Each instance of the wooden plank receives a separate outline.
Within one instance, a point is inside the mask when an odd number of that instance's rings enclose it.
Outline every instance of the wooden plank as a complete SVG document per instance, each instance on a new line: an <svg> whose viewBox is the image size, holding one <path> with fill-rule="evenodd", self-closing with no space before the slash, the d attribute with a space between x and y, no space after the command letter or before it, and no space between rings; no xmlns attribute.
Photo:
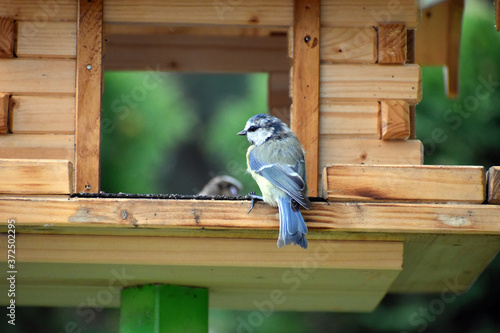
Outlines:
<svg viewBox="0 0 500 333"><path fill-rule="evenodd" d="M269 111L271 115L277 117L290 126L290 113L291 101L289 88L290 84L289 79L289 71L285 72L273 72L269 73L268 80L268 101Z"/></svg>
<svg viewBox="0 0 500 333"><path fill-rule="evenodd" d="M17 159L53 159L74 161L74 135L36 135L14 134L0 136L0 158L4 159L8 158Z"/></svg>
<svg viewBox="0 0 500 333"><path fill-rule="evenodd" d="M375 63L377 60L377 35L376 30L372 27L351 27L347 28L323 27L321 31L320 58L323 62L342 63Z"/></svg>
<svg viewBox="0 0 500 333"><path fill-rule="evenodd" d="M0 17L0 58L12 58L14 55L14 41L15 37L14 28L14 21L12 18L4 17Z"/></svg>
<svg viewBox="0 0 500 333"><path fill-rule="evenodd" d="M325 199L333 201L373 201L414 202L429 202L433 203L444 202L482 203L485 199L485 191L486 187L484 167L466 166L427 166L422 165L406 166L382 165L347 165L333 165L325 168L324 185Z"/></svg>
<svg viewBox="0 0 500 333"><path fill-rule="evenodd" d="M384 0L374 0L370 1L360 0L352 0L348 1L342 0L328 0L322 2L322 11L321 18L322 26L338 26L342 27L349 26L362 26L366 27L379 25L380 23L397 22L405 24L409 28L417 28L420 20L420 13L419 2L415 0L402 0L391 2Z"/></svg>
<svg viewBox="0 0 500 333"><path fill-rule="evenodd" d="M320 67L320 98L351 99L376 100L395 99L404 100L411 104L414 104L421 100L422 94L421 71L419 66L413 64L401 66L394 65L382 66L374 64L322 64Z"/></svg>
<svg viewBox="0 0 500 333"><path fill-rule="evenodd" d="M317 239L338 240L355 240L404 241L404 269L390 289L394 292L440 292L451 283L457 292L466 291L500 248L500 205L401 203L375 203L313 202L312 209L303 213L309 228L310 250L305 252L316 254L315 245L322 244ZM247 214L249 201L203 200L94 199L29 197L20 198L13 197L0 199L0 229L5 232L8 219L16 219L16 232L24 237L23 233L64 234L82 234L91 239L97 234L105 235L152 236L198 236L203 242L215 237L242 239L263 238L264 246L274 249L278 223L276 209L258 202L251 214ZM194 281L196 276L210 276L219 281L219 286L226 285L222 277L210 275L216 272L221 273L224 268L212 270L207 266L207 274L188 266L150 266L138 263L137 270L127 271L130 275L155 279L163 275L162 267L171 273L165 274L165 282L183 281L187 283ZM329 271L318 268L314 273L314 279L307 279L302 286L308 290L319 290L318 286L332 290L345 288L350 281L349 277L360 277L350 272L340 278ZM74 272L73 278L79 286L86 281L90 284L110 279L101 279L98 272L105 270L110 274L113 264L80 267L75 264L54 269L54 276L61 270ZM241 282L247 289L269 280L267 276L279 276L278 284L283 284L280 273L270 268L267 274L255 274L255 268L248 267L243 270L226 272L232 282L235 275L242 277ZM47 276L39 277L40 272L53 271L51 264L42 263L35 267L23 266L23 285L27 286L37 282L39 287L50 284ZM363 291L374 291L373 276L367 275L365 279L356 279ZM265 287L271 290L276 287L271 283ZM123 264L114 264L120 268L117 272L122 272ZM280 250L295 250L295 247L287 247ZM144 275L133 274L144 269ZM481 244L481 250L477 251L477 244ZM253 283L244 277L251 276ZM222 244L222 249L231 247ZM94 276L87 279L87 273ZM323 272L326 280L321 279ZM162 244L168 243L163 238Z"/></svg>
<svg viewBox="0 0 500 333"><path fill-rule="evenodd" d="M75 95L75 60L67 59L23 59L15 58L13 59L0 59L0 91L12 94L58 94Z"/></svg>
<svg viewBox="0 0 500 333"><path fill-rule="evenodd" d="M0 159L0 193L15 194L67 194L72 193L73 170L73 166L71 162L62 160L33 160L11 159Z"/></svg>
<svg viewBox="0 0 500 333"><path fill-rule="evenodd" d="M292 25L293 7L292 2L288 0L277 0L273 2L258 0L248 2L240 1L231 2L206 0L199 0L186 2L155 0L149 0L138 2L134 0L105 0L104 19L105 23L130 23L204 25L262 26L286 27Z"/></svg>
<svg viewBox="0 0 500 333"><path fill-rule="evenodd" d="M6 134L8 131L8 124L9 104L9 100L10 96L7 94L0 93L0 134Z"/></svg>
<svg viewBox="0 0 500 333"><path fill-rule="evenodd" d="M407 34L406 28L404 24L390 23L385 24L380 24L378 27L378 64L404 64L406 60Z"/></svg>
<svg viewBox="0 0 500 333"><path fill-rule="evenodd" d="M408 103L401 100L388 100L380 102L381 112L381 137L383 140L400 139L408 139L410 135L410 112Z"/></svg>
<svg viewBox="0 0 500 333"><path fill-rule="evenodd" d="M289 71L290 65L286 55L287 37L283 34L268 36L217 36L160 34L156 35L106 35L106 56L103 60L106 70L143 70L147 67L165 71L229 72L280 72ZM134 51L141 48L141 52Z"/></svg>
<svg viewBox="0 0 500 333"><path fill-rule="evenodd" d="M326 166L332 164L405 164L414 165L423 164L423 148L422 143L418 140L396 141L371 140L343 139L331 138L326 136L320 136L320 166L322 169Z"/></svg>
<svg viewBox="0 0 500 333"><path fill-rule="evenodd" d="M319 115L319 93L320 49L319 45L320 37L320 0L294 0L293 40L292 90L291 129L296 133L306 152L306 175L310 196L317 196L318 192Z"/></svg>
<svg viewBox="0 0 500 333"><path fill-rule="evenodd" d="M37 0L2 0L0 7L0 16L5 16L10 17L18 21L33 21L33 25L32 29L35 30L41 27L48 21L76 21L77 5L74 1L63 1L41 2Z"/></svg>
<svg viewBox="0 0 500 333"><path fill-rule="evenodd" d="M26 233L126 235L161 236L259 238L272 240L271 244L275 246L279 223L276 209L258 201L252 212L247 214L250 200L111 199L56 198L36 197L7 197L0 200L0 228L6 228L6 224L9 219L15 219L17 231ZM500 235L500 205L401 203L385 203L361 202L349 204L342 202L313 202L311 210L305 210L303 214L309 229L308 239L393 240L401 240L401 234L417 234L424 233L470 235ZM368 232L373 237L366 238Z"/></svg>
<svg viewBox="0 0 500 333"><path fill-rule="evenodd" d="M230 2L206 0L200 0L184 3L176 1L150 0L138 2L131 0L106 0L103 20L107 23L120 23L206 25L258 26L289 27L293 22L293 3L288 0L280 0L271 2L262 0L247 2ZM401 0L395 3L388 3L384 0L373 0L368 3L362 0L345 1L339 0L331 0L322 2L322 20L324 25L333 26L376 26L381 22L402 22L409 28L417 28L419 21L419 14L418 1L412 0ZM39 21L36 27L47 21L75 21L77 16L77 6L73 1L42 4L37 0L4 1L0 7L0 16L5 16L24 21Z"/></svg>
<svg viewBox="0 0 500 333"><path fill-rule="evenodd" d="M500 204L500 167L491 167L488 171L487 175L488 183L488 203L493 204Z"/></svg>
<svg viewBox="0 0 500 333"><path fill-rule="evenodd" d="M210 288L210 308L240 309L255 310L255 300L260 303L269 298L271 291L275 289L283 290L285 301L275 305L278 310L300 310L317 311L321 310L340 311L372 311L385 294L385 290L399 272L397 269L388 269L366 270L313 268L308 265L330 259L320 251L316 256L310 254L306 261L298 262L307 266L299 266L294 269L283 268L230 267L151 265L137 264L131 265L115 264L97 265L72 263L68 264L36 263L20 261L18 271L27 272L17 276L18 282L24 286L16 297L16 304L71 306L77 300L86 299L86 295L97 295L95 287L116 289L139 283L164 283L190 285L200 285L200 279L204 279L202 285ZM118 291L110 302L101 306L108 307L119 307ZM49 290L54 292L53 297L45 297ZM300 278L300 288L296 288L297 278ZM0 302L4 302L6 295L0 298ZM21 235L21 245L26 242ZM59 277L56 284L53 277ZM41 292L31 292L37 289Z"/></svg>
<svg viewBox="0 0 500 333"><path fill-rule="evenodd" d="M18 34L16 46L16 57L39 57L76 58L76 22L46 22L34 31L33 28L36 22L26 21L16 21Z"/></svg>
<svg viewBox="0 0 500 333"><path fill-rule="evenodd" d="M103 29L103 0L97 0L90 2L83 0L79 0L78 17L77 68L76 111L76 139L75 162L75 192L98 192L100 184L100 129L101 121L100 117L102 84L102 51Z"/></svg>
<svg viewBox="0 0 500 333"><path fill-rule="evenodd" d="M9 128L12 133L44 133L67 134L75 134L75 98L67 96L54 97L32 96L12 96L10 100L10 105Z"/></svg>
<svg viewBox="0 0 500 333"><path fill-rule="evenodd" d="M339 101L338 100L320 99L320 135L332 138L351 138L380 139L380 129L379 112L380 106L378 102Z"/></svg>

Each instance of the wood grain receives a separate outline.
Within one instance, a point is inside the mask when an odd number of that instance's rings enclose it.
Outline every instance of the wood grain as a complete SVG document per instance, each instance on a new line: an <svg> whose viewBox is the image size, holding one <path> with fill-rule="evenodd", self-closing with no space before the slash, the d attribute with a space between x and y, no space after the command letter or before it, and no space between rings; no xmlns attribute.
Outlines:
<svg viewBox="0 0 500 333"><path fill-rule="evenodd" d="M240 36L236 35L219 36L195 34L191 35L181 34L177 35L163 31L159 33L129 35L116 33L106 35L106 55L103 59L105 70L143 70L150 68L166 71L226 72L276 72L290 71L290 62L286 55L287 39L284 34L265 36ZM142 52L135 52L138 48Z"/></svg>
<svg viewBox="0 0 500 333"><path fill-rule="evenodd" d="M335 164L408 164L412 165L419 164L423 164L423 148L422 143L418 140L396 141L388 141L369 139L344 139L332 138L325 136L320 136L320 166L322 171L326 165Z"/></svg>
<svg viewBox="0 0 500 333"><path fill-rule="evenodd" d="M68 300L67 293L105 284L117 287L148 283L157 283L207 286L210 291L211 306L219 308L242 309L251 309L255 300L267 299L272 290L279 289L286 293L286 302L277 305L280 310L306 310L368 311L373 309L383 296L401 270L403 247L401 242L348 241L318 241L311 251L304 251L297 247L287 247L279 251L273 241L261 239L162 237L92 236L66 235L25 235L19 235L18 247L23 246L19 261L25 272L18 283L33 288L37 286L41 289L49 285L59 285L62 291L60 299ZM46 305L54 300L54 296L42 300L37 293L31 294L26 293L15 302L42 302ZM103 251L91 251L93 249L102 247ZM300 282L300 288L296 288L297 278ZM45 266L44 270L36 269ZM107 306L118 306L114 303Z"/></svg>
<svg viewBox="0 0 500 333"><path fill-rule="evenodd" d="M73 171L73 166L71 162L62 160L50 160L6 159L0 159L0 193L15 194L67 194L72 193Z"/></svg>
<svg viewBox="0 0 500 333"><path fill-rule="evenodd" d="M32 96L12 96L10 100L10 106L9 128L12 133L42 133L65 134L75 134L75 98L66 96L54 97Z"/></svg>
<svg viewBox="0 0 500 333"><path fill-rule="evenodd" d="M0 58L12 58L14 55L14 42L15 38L14 21L12 18L6 17L0 17Z"/></svg>
<svg viewBox="0 0 500 333"><path fill-rule="evenodd" d="M382 66L374 64L322 64L320 67L320 98L351 99L376 100L395 99L405 100L410 104L414 104L421 100L422 94L421 71L419 66L413 64L401 66L402 65L394 65Z"/></svg>
<svg viewBox="0 0 500 333"><path fill-rule="evenodd" d="M487 175L488 183L488 203L493 204L500 204L500 167L491 167L488 171Z"/></svg>
<svg viewBox="0 0 500 333"><path fill-rule="evenodd" d="M75 162L75 186L76 192L98 192L100 184L100 141L102 77L103 9L103 0L95 0L91 2L83 0L79 0L78 16L77 71L76 116L76 139Z"/></svg>
<svg viewBox="0 0 500 333"><path fill-rule="evenodd" d="M13 59L0 59L0 91L12 94L56 94L75 95L75 60L69 59L25 59L15 58Z"/></svg>
<svg viewBox="0 0 500 333"><path fill-rule="evenodd" d="M380 24L378 27L378 64L404 64L406 60L407 38L407 31L404 24L389 23L385 24Z"/></svg>
<svg viewBox="0 0 500 333"><path fill-rule="evenodd" d="M28 21L16 21L18 34L16 46L16 57L42 57L65 58L76 58L76 22L46 22L34 30L36 22Z"/></svg>
<svg viewBox="0 0 500 333"><path fill-rule="evenodd" d="M327 200L340 201L384 201L429 202L433 203L444 202L482 203L485 199L485 174L484 167L468 166L401 166L379 165L333 165L324 169L327 176L323 176L325 197ZM455 222L461 224L461 219Z"/></svg>
<svg viewBox="0 0 500 333"><path fill-rule="evenodd" d="M378 102L341 101L326 99L320 99L320 135L332 138L345 138L380 139L380 129L379 114L380 106Z"/></svg>
<svg viewBox="0 0 500 333"><path fill-rule="evenodd" d="M401 100L387 100L380 102L381 114L381 139L386 140L396 139L403 140L408 139L410 135L410 112L408 103Z"/></svg>
<svg viewBox="0 0 500 333"><path fill-rule="evenodd" d="M293 3L288 0L273 1L272 3L263 1L240 2L203 0L192 1L185 3L176 1L152 0L137 2L133 0L106 0L104 6L104 22L109 23L136 23L143 24L148 23L196 25L262 26L285 27L291 26L293 22ZM410 28L417 28L419 21L419 13L418 2L413 0L402 0L391 6L384 0L373 0L368 3L362 0L349 1L335 0L322 3L322 20L326 26L375 26L382 22L401 22ZM0 9L0 16L5 16L24 21L75 21L77 16L77 5L73 1L63 2L42 4L37 0L23 0L9 1L3 0Z"/></svg>
<svg viewBox="0 0 500 333"><path fill-rule="evenodd" d="M33 21L34 23L32 28L36 31L41 26L48 21L75 21L77 14L77 5L75 1L41 2L37 0L0 0L0 16L5 16L10 17L18 21Z"/></svg>
<svg viewBox="0 0 500 333"><path fill-rule="evenodd" d="M10 96L7 94L0 93L0 134L6 134L8 131L8 125L9 105L9 100Z"/></svg>
<svg viewBox="0 0 500 333"><path fill-rule="evenodd" d="M319 105L320 37L320 0L294 0L293 46L292 89L291 129L296 133L306 152L306 175L310 196L317 196L318 192L319 115Z"/></svg>
<svg viewBox="0 0 500 333"><path fill-rule="evenodd" d="M322 27L321 34L320 57L323 62L342 63L375 63L377 60L377 35L376 30L372 27L356 27L348 28Z"/></svg>
<svg viewBox="0 0 500 333"><path fill-rule="evenodd" d="M68 160L73 163L74 159L74 135L44 135L11 134L0 136L0 158L27 159L47 159Z"/></svg>
<svg viewBox="0 0 500 333"><path fill-rule="evenodd" d="M322 3L322 11L321 20L323 26L335 26L339 27L354 26L363 26L365 27L376 26L382 23L398 22L404 24L409 28L417 28L420 20L420 13L419 2L414 0L400 0L396 2L389 2L385 0L374 0L370 1L360 0L352 0L348 1L342 0L329 0Z"/></svg>

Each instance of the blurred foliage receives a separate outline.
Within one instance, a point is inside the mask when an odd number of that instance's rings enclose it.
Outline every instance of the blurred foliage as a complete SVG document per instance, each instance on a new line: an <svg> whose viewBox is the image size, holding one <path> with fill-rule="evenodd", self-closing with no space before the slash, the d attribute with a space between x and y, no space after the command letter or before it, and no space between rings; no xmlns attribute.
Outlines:
<svg viewBox="0 0 500 333"><path fill-rule="evenodd" d="M107 192L196 194L211 177L221 174L229 174L241 180L244 185L243 195L258 188L246 172L245 155L248 144L245 138L236 136L250 116L266 111L267 74L242 75L238 74L170 74L150 72L106 72L103 101L102 160L102 189ZM460 70L460 97L454 100L447 99L444 93L442 68L423 68L423 99L417 108L417 137L424 143L426 164L468 164L490 166L500 164L500 34L494 30L494 12L491 2L468 1L463 25ZM428 311L441 295L387 295L374 313L271 313L259 327L253 327L253 333L352 332L498 332L500 327L498 312L500 305L500 258L496 257L468 292L455 298L436 314ZM118 332L118 309L95 308L95 320L86 323L75 309L42 308L18 307L17 327L6 326L6 320L0 321L0 332ZM239 318L247 318L250 312L212 310L210 314L211 333L236 332ZM485 81L493 82L490 86L484 85Z"/></svg>

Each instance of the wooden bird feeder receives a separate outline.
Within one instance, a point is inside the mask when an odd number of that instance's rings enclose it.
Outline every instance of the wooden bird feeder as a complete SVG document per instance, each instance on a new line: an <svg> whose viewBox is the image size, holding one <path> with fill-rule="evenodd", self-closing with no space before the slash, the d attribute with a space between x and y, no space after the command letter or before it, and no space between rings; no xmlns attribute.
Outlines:
<svg viewBox="0 0 500 333"><path fill-rule="evenodd" d="M440 292L451 284L464 293L500 250L500 166L486 172L482 166L423 166L423 145L415 136L415 106L422 96L420 63L447 65L449 96L458 94L458 51L463 1L449 0L424 10L423 18L417 0L294 0L214 1L128 0L18 1L0 0L0 134L0 218L2 262L6 262L9 221L15 221L16 306L79 306L82 301L110 289L112 296L100 306L119 307L121 300L115 291L127 286L124 302L159 297L169 292L132 286L157 284L199 287L209 293L198 297L211 308L255 310L256 302L272 301L275 311L372 311L387 293ZM143 70L147 68L163 71L269 72L269 111L289 123L305 147L310 195L326 199L314 201L311 210L302 212L309 229L309 250L292 246L276 248L278 222L275 209L261 203L248 215L248 200L216 200L77 197L75 193L99 193L102 70ZM10 304L5 291L0 296L1 305ZM124 308L123 314L137 312Z"/></svg>

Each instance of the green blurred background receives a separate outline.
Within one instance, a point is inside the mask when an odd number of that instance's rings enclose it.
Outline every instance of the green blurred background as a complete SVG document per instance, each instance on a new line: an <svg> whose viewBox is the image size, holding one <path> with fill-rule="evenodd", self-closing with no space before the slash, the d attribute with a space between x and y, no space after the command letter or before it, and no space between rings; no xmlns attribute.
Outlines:
<svg viewBox="0 0 500 333"><path fill-rule="evenodd" d="M243 194L258 189L250 176L245 173L245 154L248 144L245 138L236 136L250 116L267 111L267 74L240 75L236 74L185 74L142 72L106 72L105 77L105 92L103 98L102 173L102 189L107 192L196 194L214 175L228 174L238 178L244 185ZM425 164L500 166L500 35L494 28L494 9L491 1L468 0L466 6L462 36L460 71L460 97L455 100L446 99L444 92L442 68L423 68L423 99L417 108L417 136L425 145ZM479 278L469 292L454 299L443 308L432 309L440 295L387 295L375 312L366 314L318 313L274 313L252 332L478 332L500 332L500 259L496 258ZM18 307L16 326L7 325L5 317L0 322L0 332L118 332L119 309L94 308L95 317L87 321L73 308L44 308ZM211 332L236 332L238 317L247 318L248 312L212 310L210 314ZM476 88L481 85L483 79L498 82L487 97L477 95Z"/></svg>

